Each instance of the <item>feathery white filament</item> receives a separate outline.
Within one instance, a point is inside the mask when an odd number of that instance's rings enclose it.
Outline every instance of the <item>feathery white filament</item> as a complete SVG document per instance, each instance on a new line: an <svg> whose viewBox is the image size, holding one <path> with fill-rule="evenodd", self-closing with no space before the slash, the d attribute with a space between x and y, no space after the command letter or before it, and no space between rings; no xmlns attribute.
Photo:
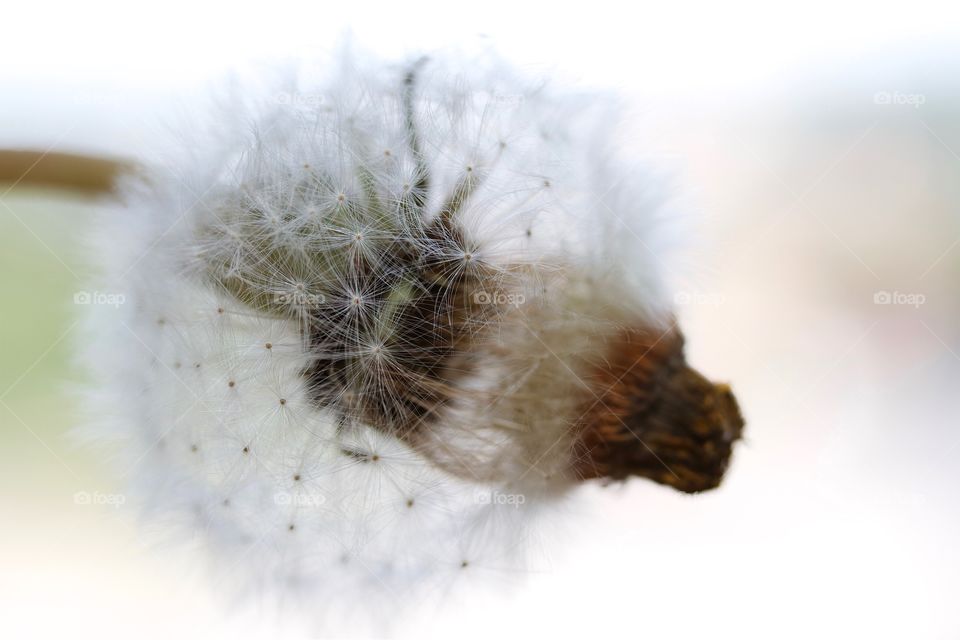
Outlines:
<svg viewBox="0 0 960 640"><path fill-rule="evenodd" d="M522 568L524 551L538 515L572 490L567 468L582 364L626 321L641 317L650 326L663 320L666 307L658 265L648 252L665 209L659 179L647 172L633 173L616 159L610 112L587 97L565 94L522 79L488 61L432 60L414 65L362 64L352 57L324 79L303 83L246 111L238 105L210 123L216 134L198 138L140 183L127 185L123 210L106 212L97 243L106 283L131 301L118 310L93 307L91 361L99 381L96 404L98 434L118 444L135 494L155 517L200 536L215 558L253 585L280 585L327 596L413 593L481 570ZM442 328L440 322L399 340L398 325L423 285L387 253L403 243L444 267L437 278L450 283L472 278L469 309L459 319L472 351L418 448L367 423L351 407L375 397L390 411L417 346ZM331 362L344 382L320 401L306 370ZM463 233L427 243L424 228L448 213ZM356 265L381 265L373 276Z"/></svg>

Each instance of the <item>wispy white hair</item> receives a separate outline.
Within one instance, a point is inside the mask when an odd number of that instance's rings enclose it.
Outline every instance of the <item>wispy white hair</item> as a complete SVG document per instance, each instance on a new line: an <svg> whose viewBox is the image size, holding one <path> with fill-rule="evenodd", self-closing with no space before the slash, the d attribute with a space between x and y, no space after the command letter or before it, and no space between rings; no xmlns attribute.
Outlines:
<svg viewBox="0 0 960 640"><path fill-rule="evenodd" d="M118 309L94 306L87 359L95 374L92 432L115 445L134 496L153 522L201 542L233 585L295 593L316 610L418 598L480 575L515 575L542 529L540 518L562 512L576 485L568 470L583 365L623 323L639 318L648 326L666 326L670 313L659 256L663 223L671 215L667 180L645 163L625 161L618 140L618 113L610 96L559 91L541 78L528 78L492 59L437 56L393 64L346 55L333 63L299 73L295 80L234 91L150 162L144 177L127 181L121 210L106 210L95 233L102 289L124 293L127 303ZM386 241L424 245L423 225L451 212L463 234L442 244L445 252L464 250L464 270L477 269L463 328L472 338L469 370L449 383L448 398L415 446L345 408L405 365L403 352L380 352L376 340L349 333L370 283L356 276L356 260L379 260ZM343 324L328 328L343 343L358 385L320 403L307 372L327 353L308 329L311 304L342 304ZM403 299L404 275L380 276L381 299ZM390 316L370 325L391 331ZM291 256L324 255L322 263Z"/></svg>

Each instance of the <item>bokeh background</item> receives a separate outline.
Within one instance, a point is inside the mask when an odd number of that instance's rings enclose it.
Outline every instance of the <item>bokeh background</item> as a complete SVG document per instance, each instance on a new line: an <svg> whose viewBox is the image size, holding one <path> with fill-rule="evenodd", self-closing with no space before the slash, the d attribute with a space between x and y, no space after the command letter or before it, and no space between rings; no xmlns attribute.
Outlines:
<svg viewBox="0 0 960 640"><path fill-rule="evenodd" d="M631 143L681 170L681 181L700 223L690 229L689 250L671 275L693 362L713 377L732 380L748 422L747 437L721 490L691 498L646 482L586 490L597 507L586 520L570 522L570 541L548 573L532 575L508 598L492 594L419 613L418 622L398 630L399 637L823 637L960 638L960 244L960 16L938 3L801 3L777 7L750 3L558 6L509 3L216 4L41 3L9 7L0 52L0 149L27 148L146 158L165 134L162 121L199 103L209 83L229 69L326 51L346 33L366 49L394 57L471 40L492 46L522 67L557 75L572 86L616 88L637 115ZM106 462L70 439L79 406L71 389L83 379L71 355L79 339L77 292L88 291L89 260L80 242L98 202L9 184L0 186L0 634L4 637L281 637L302 631L251 606L224 607L192 557L145 543L134 513L93 496L119 496L122 489Z"/></svg>

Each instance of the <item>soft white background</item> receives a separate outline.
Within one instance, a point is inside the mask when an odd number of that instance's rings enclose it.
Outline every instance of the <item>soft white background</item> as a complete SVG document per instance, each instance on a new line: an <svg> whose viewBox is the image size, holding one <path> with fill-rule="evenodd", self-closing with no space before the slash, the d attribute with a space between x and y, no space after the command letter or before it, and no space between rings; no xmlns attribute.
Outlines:
<svg viewBox="0 0 960 640"><path fill-rule="evenodd" d="M399 636L716 638L821 637L957 638L960 634L960 504L960 411L960 85L960 15L952 3L914 2L523 3L513 2L18 3L4 7L0 49L0 146L145 155L163 133L157 121L197 99L224 70L270 59L299 58L327 50L348 34L365 49L395 56L457 44L488 43L518 65L556 75L572 85L614 88L629 97L638 115L636 130L667 161L680 165L705 225L675 285L695 302L680 307L693 361L712 376L732 379L749 424L727 483L718 491L692 498L646 483L588 491L597 507L589 519L572 519L552 573L533 575L507 599L493 594L419 613L422 623L399 628ZM110 489L109 480L84 472L98 462L66 444L67 417L45 429L3 414L3 432L35 431L6 452L0 508L0 632L5 637L276 637L274 619L249 608L225 612L184 557L141 545L130 514L74 505L74 490ZM69 245L62 227L87 215L84 209L60 203L63 218L26 217L28 247L40 254ZM873 305L873 294L883 290L924 294L921 308ZM60 467L63 459L102 485L81 485ZM27 337L32 361L43 358L52 340ZM922 96L923 104L883 104L876 95ZM21 306L4 294L3 318L14 318ZM37 402L58 404L60 393L53 387Z"/></svg>

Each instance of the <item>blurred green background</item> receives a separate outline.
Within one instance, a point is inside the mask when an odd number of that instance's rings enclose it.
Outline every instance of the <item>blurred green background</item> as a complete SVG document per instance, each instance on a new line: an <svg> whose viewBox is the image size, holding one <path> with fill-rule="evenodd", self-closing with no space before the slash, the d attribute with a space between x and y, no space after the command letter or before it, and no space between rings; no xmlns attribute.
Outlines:
<svg viewBox="0 0 960 640"><path fill-rule="evenodd" d="M24 486L15 479L30 478L49 488L64 475L89 478L94 468L89 455L69 446L64 437L68 428L76 422L76 402L67 392L68 381L76 381L73 352L79 338L78 309L73 303L73 294L84 289L83 277L89 274L79 239L90 220L93 206L65 195L15 188L1 198L0 214L0 293L4 301L0 318L0 352L4 353L0 370L0 414L3 418L0 472L4 479L2 487L5 500L16 499Z"/></svg>

